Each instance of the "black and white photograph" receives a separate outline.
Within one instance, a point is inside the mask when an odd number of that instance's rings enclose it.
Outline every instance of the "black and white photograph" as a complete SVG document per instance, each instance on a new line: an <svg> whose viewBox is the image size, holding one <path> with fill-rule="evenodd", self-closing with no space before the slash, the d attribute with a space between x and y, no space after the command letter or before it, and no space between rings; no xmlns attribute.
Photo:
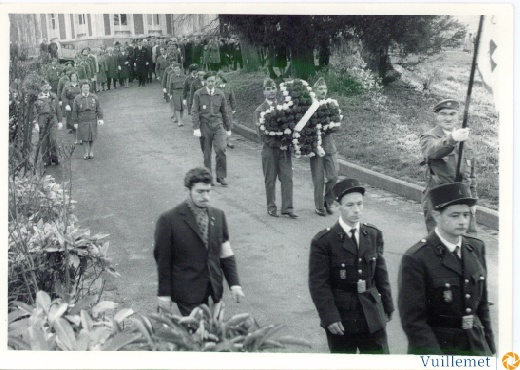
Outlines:
<svg viewBox="0 0 520 370"><path fill-rule="evenodd" d="M1 368L50 368L37 359L56 359L58 368L301 368L404 369L450 367L513 369L520 364L520 348L513 343L513 122L513 4L344 4L293 3L21 4L2 5L4 60L5 117L9 117L3 156L7 257L5 283ZM143 358L141 351L157 353ZM80 357L63 352L81 351ZM100 357L85 354L97 350Z"/></svg>

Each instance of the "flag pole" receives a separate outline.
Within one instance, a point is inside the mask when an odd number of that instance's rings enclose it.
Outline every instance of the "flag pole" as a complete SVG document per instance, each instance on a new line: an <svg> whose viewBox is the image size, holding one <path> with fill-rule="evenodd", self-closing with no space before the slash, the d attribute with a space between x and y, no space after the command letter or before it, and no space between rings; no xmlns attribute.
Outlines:
<svg viewBox="0 0 520 370"><path fill-rule="evenodd" d="M472 89L474 82L474 77L476 68L476 64L480 42L481 35L484 17L482 14L479 21L479 25L475 41L474 52L467 92L465 103L465 106L463 118L462 128L466 128L467 124L468 114L472 91ZM460 172L464 143L463 141L459 143L459 149L457 167L456 171L455 182L462 182L462 176Z"/></svg>

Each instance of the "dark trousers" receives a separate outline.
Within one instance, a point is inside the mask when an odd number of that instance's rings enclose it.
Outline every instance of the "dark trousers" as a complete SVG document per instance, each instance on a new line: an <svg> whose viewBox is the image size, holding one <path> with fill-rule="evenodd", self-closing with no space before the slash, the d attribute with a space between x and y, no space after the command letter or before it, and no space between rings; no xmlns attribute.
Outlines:
<svg viewBox="0 0 520 370"><path fill-rule="evenodd" d="M194 303L178 302L177 303L178 308L182 316L189 316L192 311L197 307L202 304L209 304L209 299L211 298L214 303L218 303L219 301L214 298L212 292L211 284L208 281L207 291L205 297L205 299L201 302Z"/></svg>
<svg viewBox="0 0 520 370"><path fill-rule="evenodd" d="M116 88L116 83L117 79L115 78L107 78L107 86L109 91L111 89L111 85L113 81L113 86L115 90Z"/></svg>
<svg viewBox="0 0 520 370"><path fill-rule="evenodd" d="M293 179L292 162L290 154L277 147L271 147L264 144L262 151L262 165L264 176L268 211L277 211L275 189L276 191L276 180L279 179L281 183L282 209L283 213L293 212Z"/></svg>
<svg viewBox="0 0 520 370"><path fill-rule="evenodd" d="M200 143L203 154L204 162L204 166L211 171L211 166L212 146L214 148L216 159L216 178L226 178L227 176L226 140L226 133L223 127L221 126L216 129L211 129L207 123L201 123L201 132Z"/></svg>
<svg viewBox="0 0 520 370"><path fill-rule="evenodd" d="M329 348L332 353L356 354L358 349L361 354L389 354L389 350L387 340L386 330L384 328L372 333L346 333L343 335L335 335L331 333L325 328Z"/></svg>
<svg viewBox="0 0 520 370"><path fill-rule="evenodd" d="M37 120L39 127L40 152L42 156L42 160L44 164L48 163L52 160L58 160L57 145L56 146L57 119L55 116L49 113L43 113L38 115L38 119Z"/></svg>
<svg viewBox="0 0 520 370"><path fill-rule="evenodd" d="M334 195L332 190L338 179L338 163L335 155L326 154L324 157L314 156L310 158L310 162L311 174L314 187L314 196L315 208L318 209L323 210L325 205L330 206L334 203Z"/></svg>

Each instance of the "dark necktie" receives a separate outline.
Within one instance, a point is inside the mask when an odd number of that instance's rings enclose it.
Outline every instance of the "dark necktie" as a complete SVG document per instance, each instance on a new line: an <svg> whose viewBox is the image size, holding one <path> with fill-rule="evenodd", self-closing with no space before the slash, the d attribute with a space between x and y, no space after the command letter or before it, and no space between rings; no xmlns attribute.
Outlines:
<svg viewBox="0 0 520 370"><path fill-rule="evenodd" d="M459 253L460 253L460 247L457 245L453 253L454 253L455 256L460 263L461 261L461 257Z"/></svg>
<svg viewBox="0 0 520 370"><path fill-rule="evenodd" d="M355 228L350 230L351 234L351 239L353 243L356 247L357 249L358 247L357 241L355 237L356 230Z"/></svg>

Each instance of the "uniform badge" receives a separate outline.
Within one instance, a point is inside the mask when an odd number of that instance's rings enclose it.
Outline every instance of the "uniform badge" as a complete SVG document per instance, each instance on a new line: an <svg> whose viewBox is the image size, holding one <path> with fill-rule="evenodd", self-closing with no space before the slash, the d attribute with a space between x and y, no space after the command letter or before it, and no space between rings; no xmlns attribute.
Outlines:
<svg viewBox="0 0 520 370"><path fill-rule="evenodd" d="M449 283L446 283L445 286L446 290L443 291L443 298L446 303L451 303L453 300L453 294L450 288L451 287Z"/></svg>
<svg viewBox="0 0 520 370"><path fill-rule="evenodd" d="M366 280L359 279L357 283L357 292L360 293L364 293L366 290Z"/></svg>
<svg viewBox="0 0 520 370"><path fill-rule="evenodd" d="M345 264L343 264L342 263L341 268L339 272L340 274L340 279L345 280L346 278L346 273Z"/></svg>
<svg viewBox="0 0 520 370"><path fill-rule="evenodd" d="M467 315L462 317L462 329L471 329L473 326L474 319L474 315Z"/></svg>

